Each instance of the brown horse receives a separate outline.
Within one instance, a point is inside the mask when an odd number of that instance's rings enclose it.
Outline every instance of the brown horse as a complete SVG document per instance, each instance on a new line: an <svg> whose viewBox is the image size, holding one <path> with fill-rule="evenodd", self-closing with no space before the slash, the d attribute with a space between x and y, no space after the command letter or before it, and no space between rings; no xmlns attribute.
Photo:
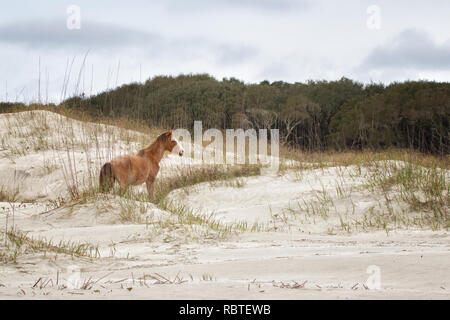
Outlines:
<svg viewBox="0 0 450 320"><path fill-rule="evenodd" d="M152 197L153 191L153 184L159 171L159 164L166 150L167 151L183 156L184 152L183 148L176 138L172 134L171 130L162 134L149 146L141 150L135 155L129 155L119 156L104 164L101 169L99 180L101 191L108 192L117 180L123 194L130 185L139 185L145 182L149 196Z"/></svg>

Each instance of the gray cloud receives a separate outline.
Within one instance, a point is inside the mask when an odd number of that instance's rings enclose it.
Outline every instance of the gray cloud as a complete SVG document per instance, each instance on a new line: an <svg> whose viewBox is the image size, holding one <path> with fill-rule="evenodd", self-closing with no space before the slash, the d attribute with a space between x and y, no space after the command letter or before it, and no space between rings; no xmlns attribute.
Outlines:
<svg viewBox="0 0 450 320"><path fill-rule="evenodd" d="M170 0L164 2L170 10L183 11L187 11L203 9L207 9L230 8L234 9L241 8L245 8L261 10L280 11L288 11L297 8L303 9L308 8L312 3L308 0L217 0L213 1L207 0L192 0L188 1L182 0Z"/></svg>
<svg viewBox="0 0 450 320"><path fill-rule="evenodd" d="M258 73L259 78L266 80L272 81L276 81L280 79L289 79L291 76L291 69L286 62L284 62L280 60L281 61L273 61L269 63L260 70L259 75Z"/></svg>
<svg viewBox="0 0 450 320"><path fill-rule="evenodd" d="M168 39L158 34L125 28L117 25L110 25L94 23L89 21L83 21L80 30L69 30L66 26L64 21L30 21L22 23L17 23L0 26L0 42L27 47L31 49L68 50L75 49L92 50L103 53L113 50L124 50L129 51L133 49L147 57L168 57L183 61L188 60L203 59L207 57L212 57L215 63L227 65L238 64L255 55L256 51L253 47L245 45L222 43L202 37L185 37L177 39Z"/></svg>
<svg viewBox="0 0 450 320"><path fill-rule="evenodd" d="M220 64L227 65L244 62L248 60L249 58L253 57L257 54L257 50L250 46L233 46L228 44L226 45L219 45L214 48L217 53L217 62Z"/></svg>
<svg viewBox="0 0 450 320"><path fill-rule="evenodd" d="M441 70L450 67L450 41L440 44L435 42L431 36L425 33L414 30L406 30L401 33L386 43L375 48L367 57L360 66L359 70L395 69L437 70Z"/></svg>
<svg viewBox="0 0 450 320"><path fill-rule="evenodd" d="M66 20L54 20L52 21L36 21L18 22L0 26L0 42L11 44L15 44L22 45L33 48L55 48L74 47L93 48L116 47L134 45L159 46L163 40L158 35L130 29L115 25L98 24L93 22L83 21L80 29L69 30L66 26Z"/></svg>

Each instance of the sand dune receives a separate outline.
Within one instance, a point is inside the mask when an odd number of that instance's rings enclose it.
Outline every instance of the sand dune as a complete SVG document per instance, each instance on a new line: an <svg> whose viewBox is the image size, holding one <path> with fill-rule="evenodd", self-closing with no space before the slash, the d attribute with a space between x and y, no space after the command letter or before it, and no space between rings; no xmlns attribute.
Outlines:
<svg viewBox="0 0 450 320"><path fill-rule="evenodd" d="M0 225L3 233L6 222L35 239L45 238L53 243L87 243L95 249L91 256L77 257L51 251L46 252L29 250L20 254L15 263L2 264L0 274L0 299L53 299L81 298L86 299L124 298L137 299L202 299L221 298L270 299L419 298L449 299L450 295L450 236L444 228L432 229L415 225L384 228L362 228L357 224L367 218L367 213L385 209L384 194L365 187L370 168L353 166L285 171L223 182L207 182L172 191L167 198L172 203L219 222L222 227L234 226L233 231L222 237L219 231L205 224L182 222L175 214L148 202L124 198L117 195L99 195L71 201L71 193L80 192L95 184L100 164L116 155L134 152L155 139L140 133L109 126L78 121L45 111L0 115L0 178L3 197ZM164 179L176 170L200 164L192 159L169 155L163 159L159 179ZM393 205L395 212L421 216L400 202ZM374 271L381 287L371 286ZM132 220L126 218L130 211L136 214ZM136 186L135 192L144 190Z"/></svg>

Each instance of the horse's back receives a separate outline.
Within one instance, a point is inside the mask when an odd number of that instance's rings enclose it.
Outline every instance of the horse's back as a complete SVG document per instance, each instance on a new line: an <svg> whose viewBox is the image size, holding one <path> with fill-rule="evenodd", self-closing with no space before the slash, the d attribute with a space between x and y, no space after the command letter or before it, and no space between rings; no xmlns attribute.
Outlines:
<svg viewBox="0 0 450 320"><path fill-rule="evenodd" d="M149 174L151 165L148 160L140 156L128 155L120 156L113 159L111 162L115 176L121 183L129 185L134 185L141 184L146 181Z"/></svg>

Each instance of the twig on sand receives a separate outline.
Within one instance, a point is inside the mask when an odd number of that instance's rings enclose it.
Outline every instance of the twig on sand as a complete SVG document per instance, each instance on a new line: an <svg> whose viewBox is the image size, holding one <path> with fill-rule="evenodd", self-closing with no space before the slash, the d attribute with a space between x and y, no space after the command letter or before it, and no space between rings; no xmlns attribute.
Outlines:
<svg viewBox="0 0 450 320"><path fill-rule="evenodd" d="M34 284L32 287L33 288L35 288L37 285L42 279L42 277L40 277Z"/></svg>
<svg viewBox="0 0 450 320"><path fill-rule="evenodd" d="M64 204L55 208L53 208L49 210L42 212L38 213L40 216L45 214L49 214L45 217L47 217L57 212L51 212L61 208L64 206L65 208L69 208L81 203L82 201L83 200L77 201L76 201L70 204Z"/></svg>
<svg viewBox="0 0 450 320"><path fill-rule="evenodd" d="M301 289L305 287L305 285L308 281L307 280L302 283L299 283L295 281L293 281L293 284L287 283L283 283L281 280L280 284L278 284L274 281L272 281L272 285L275 287L293 289Z"/></svg>
<svg viewBox="0 0 450 320"><path fill-rule="evenodd" d="M144 281L147 275L149 277L154 280L155 280L154 284L181 284L185 282L187 282L187 280L184 280L178 276L180 272L178 272L176 276L175 276L173 280L171 280L167 278L160 274L156 273L152 275L153 274L144 275Z"/></svg>
<svg viewBox="0 0 450 320"><path fill-rule="evenodd" d="M99 282L101 280L114 273L114 271L113 271L109 273L108 273L102 277L96 280L93 284L95 284Z"/></svg>

